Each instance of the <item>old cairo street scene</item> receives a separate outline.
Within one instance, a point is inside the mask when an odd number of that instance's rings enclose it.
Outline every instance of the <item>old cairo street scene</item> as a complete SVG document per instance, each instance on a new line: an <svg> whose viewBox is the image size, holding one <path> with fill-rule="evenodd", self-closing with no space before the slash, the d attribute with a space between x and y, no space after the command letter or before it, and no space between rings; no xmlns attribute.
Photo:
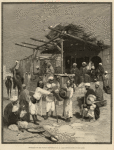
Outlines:
<svg viewBox="0 0 114 150"><path fill-rule="evenodd" d="M3 3L3 36L3 57L2 106L2 143L26 143L30 144L45 143L63 143L67 143L111 143L111 125L112 103L112 67L111 30L111 3L99 3L95 4L85 3L45 3L7 4Z"/></svg>

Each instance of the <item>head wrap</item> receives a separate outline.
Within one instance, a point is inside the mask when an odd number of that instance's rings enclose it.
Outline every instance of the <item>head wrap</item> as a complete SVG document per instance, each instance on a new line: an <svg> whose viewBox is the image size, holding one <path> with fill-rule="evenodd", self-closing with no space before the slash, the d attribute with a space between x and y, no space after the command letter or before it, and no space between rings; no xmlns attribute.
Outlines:
<svg viewBox="0 0 114 150"><path fill-rule="evenodd" d="M18 100L18 97L17 96L13 96L13 97L9 99L13 102Z"/></svg>
<svg viewBox="0 0 114 150"><path fill-rule="evenodd" d="M49 80L53 80L54 79L53 76L51 76L47 79Z"/></svg>
<svg viewBox="0 0 114 150"><path fill-rule="evenodd" d="M102 65L102 63L99 63L99 65Z"/></svg>
<svg viewBox="0 0 114 150"><path fill-rule="evenodd" d="M96 83L95 81L95 85L99 85L101 84L97 81Z"/></svg>
<svg viewBox="0 0 114 150"><path fill-rule="evenodd" d="M105 70L105 74L108 74L107 70L106 72Z"/></svg>
<svg viewBox="0 0 114 150"><path fill-rule="evenodd" d="M36 69L39 69L39 66L37 64Z"/></svg>
<svg viewBox="0 0 114 150"><path fill-rule="evenodd" d="M85 83L85 87L86 86L90 87L90 83Z"/></svg>
<svg viewBox="0 0 114 150"><path fill-rule="evenodd" d="M82 66L86 66L87 65L86 62L82 62Z"/></svg>
<svg viewBox="0 0 114 150"><path fill-rule="evenodd" d="M75 63L73 63L73 66L77 66L77 64Z"/></svg>

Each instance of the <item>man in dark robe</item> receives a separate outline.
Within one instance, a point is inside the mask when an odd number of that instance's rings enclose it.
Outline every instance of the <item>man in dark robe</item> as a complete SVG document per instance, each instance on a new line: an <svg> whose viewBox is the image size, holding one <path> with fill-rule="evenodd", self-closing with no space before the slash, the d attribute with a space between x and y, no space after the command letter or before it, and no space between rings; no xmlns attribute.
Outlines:
<svg viewBox="0 0 114 150"><path fill-rule="evenodd" d="M36 72L33 72L34 77L35 76L34 80L39 78L40 70L38 64L36 67Z"/></svg>
<svg viewBox="0 0 114 150"><path fill-rule="evenodd" d="M86 72L87 74L87 66L86 62L82 62L82 67L80 69L80 75L83 76Z"/></svg>
<svg viewBox="0 0 114 150"><path fill-rule="evenodd" d="M12 124L17 124L17 123L19 120L19 113L18 109L19 111L18 100L17 96L13 96L10 100L12 101L5 107L4 112L4 117L5 121L8 126Z"/></svg>
<svg viewBox="0 0 114 150"><path fill-rule="evenodd" d="M96 103L99 105L97 106L101 107L106 105L106 100L104 101L103 95L103 91L100 87L100 83L98 82L96 82L95 85L95 91L96 97L96 101L100 101Z"/></svg>
<svg viewBox="0 0 114 150"><path fill-rule="evenodd" d="M86 83L90 82L90 77L87 73L87 65L85 61L84 63L83 61L82 66L80 69L81 81L82 82Z"/></svg>
<svg viewBox="0 0 114 150"><path fill-rule="evenodd" d="M88 101L88 97L91 96L93 97L91 98L95 100L96 98L96 94L93 89L90 88L90 83L85 83L85 87L87 91L84 98L80 99L82 100L81 111L83 111L85 109L90 110L91 106L92 106L91 103L89 105ZM94 110L95 119L97 120L100 116L100 112L99 107L97 104L95 104L96 106ZM85 115L85 114L84 113L84 115ZM83 117L84 117L84 116L83 115Z"/></svg>
<svg viewBox="0 0 114 150"><path fill-rule="evenodd" d="M30 99L29 92L26 88L26 86L24 83L22 86L23 88L22 93L21 91L19 99L20 109L19 108L20 112L24 110L25 112L26 110L26 114L21 118L22 121L26 121L29 122L30 120L29 107L29 103Z"/></svg>
<svg viewBox="0 0 114 150"><path fill-rule="evenodd" d="M106 70L103 76L103 87L104 91L108 94L111 94L111 90L109 85L109 81L108 72Z"/></svg>
<svg viewBox="0 0 114 150"><path fill-rule="evenodd" d="M91 68L91 74L90 72L91 76L91 82L95 82L96 80L96 74L95 67L93 65Z"/></svg>
<svg viewBox="0 0 114 150"><path fill-rule="evenodd" d="M100 64L99 62L99 65L97 69L96 68L96 73L98 81L102 81L102 78L104 73L104 69L101 62Z"/></svg>
<svg viewBox="0 0 114 150"><path fill-rule="evenodd" d="M80 73L78 67L77 69L77 64L75 63L73 63L73 68L71 70L71 74L75 74L74 81L77 87L80 83L80 79L81 81L80 77Z"/></svg>
<svg viewBox="0 0 114 150"><path fill-rule="evenodd" d="M96 96L95 91L94 90L90 88L90 83L85 83L85 87L87 91L85 95L85 101L87 99L88 95L91 95L89 94Z"/></svg>

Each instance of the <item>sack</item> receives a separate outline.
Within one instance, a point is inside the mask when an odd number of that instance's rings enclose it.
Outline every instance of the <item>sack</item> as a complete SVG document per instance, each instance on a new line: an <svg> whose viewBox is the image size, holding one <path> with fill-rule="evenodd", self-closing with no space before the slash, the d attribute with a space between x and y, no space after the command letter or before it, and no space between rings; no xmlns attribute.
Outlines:
<svg viewBox="0 0 114 150"><path fill-rule="evenodd" d="M13 124L9 126L8 125L8 129L12 130L13 131L18 131L18 126L14 124Z"/></svg>
<svg viewBox="0 0 114 150"><path fill-rule="evenodd" d="M24 128L22 129L27 129L28 125L28 122L24 121L18 121L18 127L19 129Z"/></svg>

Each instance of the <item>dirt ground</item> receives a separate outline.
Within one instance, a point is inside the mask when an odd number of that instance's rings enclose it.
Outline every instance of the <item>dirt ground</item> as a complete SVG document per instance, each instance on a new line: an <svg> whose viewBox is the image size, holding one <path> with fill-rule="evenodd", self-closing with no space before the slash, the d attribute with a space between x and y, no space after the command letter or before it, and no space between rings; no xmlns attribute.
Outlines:
<svg viewBox="0 0 114 150"><path fill-rule="evenodd" d="M107 100L107 106L103 107L100 108L100 117L97 121L93 122L81 121L81 119L79 113L80 110L79 109L77 98L81 96L83 96L83 92L78 88L77 89L73 96L73 118L72 118L70 123L66 123L60 116L62 116L63 108L62 101L57 107L57 113L59 117L58 124L57 121L56 116L54 113L55 117L53 118L49 117L48 120L44 120L41 116L38 116L38 119L42 121L39 124L43 126L46 130L53 134L58 136L59 142L59 143L64 142L70 143L75 142L75 143L80 142L93 142L98 143L96 142L102 143L106 142L107 143L111 142L111 95L104 93L104 99ZM49 143L51 142L47 133L45 131L45 135L41 134L33 134L26 131L22 132L16 132L12 131L5 127L3 127L3 142L18 142L22 143L30 142L28 143L34 142L38 143L40 142ZM3 110L10 101L8 99L7 101L7 97L5 85L3 85ZM36 83L34 82L30 84L29 90L34 91L35 89ZM46 111L45 112L45 107L46 105L44 100L42 105L43 109L43 115L45 115ZM32 119L31 117L31 121L30 126L33 126ZM94 84L92 82L91 87L94 88ZM11 93L14 94L14 93L15 92Z"/></svg>

